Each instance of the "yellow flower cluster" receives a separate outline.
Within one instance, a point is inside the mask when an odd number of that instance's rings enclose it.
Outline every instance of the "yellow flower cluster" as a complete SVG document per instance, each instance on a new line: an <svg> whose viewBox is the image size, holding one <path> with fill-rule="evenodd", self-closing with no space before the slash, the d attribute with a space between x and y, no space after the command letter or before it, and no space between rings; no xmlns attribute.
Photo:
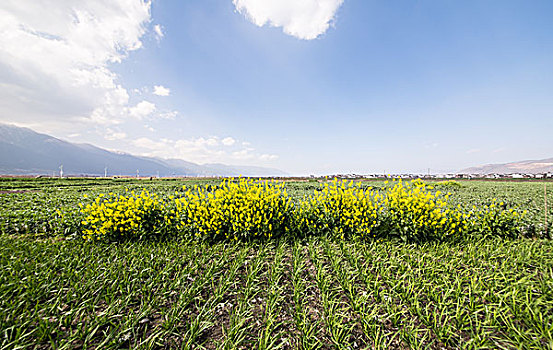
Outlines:
<svg viewBox="0 0 553 350"><path fill-rule="evenodd" d="M320 191L315 191L314 195L304 199L298 209L297 218L300 234L308 235L328 232L338 234L342 239L345 235L356 234L364 236L371 234L380 224L381 215L384 209L381 204L383 197L371 188L363 189L360 184L339 182L335 178L331 184L326 183Z"/></svg>
<svg viewBox="0 0 553 350"><path fill-rule="evenodd" d="M521 222L519 213L503 204L494 202L487 206L465 210L460 206L452 207L447 204L450 193L445 194L419 180L409 182L395 181L383 189L363 188L361 184L334 181L323 185L312 194L295 203L288 196L283 183L241 179L226 179L217 185L185 187L174 195L161 199L156 195L149 192L99 195L92 204L81 205L82 231L84 239L115 239L138 238L145 236L161 237L168 234L191 235L202 238L235 240L242 239L269 238L280 235L308 236L328 233L337 235L342 238L353 235L368 237L394 236L409 241L421 241L431 239L474 234L516 237Z"/></svg>
<svg viewBox="0 0 553 350"><path fill-rule="evenodd" d="M183 196L175 199L176 207L175 213L178 224L177 230L190 229L197 236L216 238L224 238L236 240L240 238L267 237L286 233L289 229L290 217L293 211L293 205L284 188L284 184L277 184L273 182L248 180L241 178L237 180L232 179L226 180L214 188L195 187L191 189L184 188L185 192Z"/></svg>
<svg viewBox="0 0 553 350"><path fill-rule="evenodd" d="M164 214L164 204L156 194L152 194L144 190L140 193L128 192L124 195L118 195L110 192L108 195L100 194L92 204L80 205L84 219L81 223L83 226L83 238L88 239L117 239L123 237L128 238L142 234L156 234L167 225L170 224L170 217Z"/></svg>
<svg viewBox="0 0 553 350"><path fill-rule="evenodd" d="M385 198L383 202L386 208L387 221L393 234L395 234L405 240L413 239L417 240L462 233L466 230L468 215L463 213L460 207L453 209L447 208L447 202L450 192L442 196L441 191L432 192L433 186L427 186L422 180L414 180L405 184L400 179L391 187L386 190Z"/></svg>

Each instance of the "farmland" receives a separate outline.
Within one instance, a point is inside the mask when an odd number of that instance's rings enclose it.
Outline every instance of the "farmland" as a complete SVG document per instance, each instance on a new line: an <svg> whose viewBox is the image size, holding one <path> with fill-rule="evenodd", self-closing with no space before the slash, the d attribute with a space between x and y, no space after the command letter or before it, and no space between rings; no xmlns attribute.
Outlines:
<svg viewBox="0 0 553 350"><path fill-rule="evenodd" d="M468 208L491 205L493 199L510 207L528 211L521 224L521 238L477 237L445 241L409 242L396 238L343 237L331 235L313 235L296 239L281 238L255 241L205 241L183 236L168 240L121 241L117 243L93 242L83 240L74 223L80 221L79 203L91 203L101 193L121 194L144 189L165 197L181 191L183 185L214 185L214 181L180 180L0 179L0 262L0 339L2 348L133 348L310 349L421 348L442 349L553 348L553 242L545 238L543 182L483 182L435 183L432 189L451 193L448 206ZM285 185L292 201L300 200L319 188L318 182L292 182ZM381 191L387 186L382 180L359 185ZM553 204L553 195L549 193L548 202Z"/></svg>

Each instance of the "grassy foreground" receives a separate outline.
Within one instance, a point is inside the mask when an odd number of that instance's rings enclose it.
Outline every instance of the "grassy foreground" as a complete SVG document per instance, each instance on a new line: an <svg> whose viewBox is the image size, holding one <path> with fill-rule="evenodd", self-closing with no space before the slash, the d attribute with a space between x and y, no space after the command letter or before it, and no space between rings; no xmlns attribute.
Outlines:
<svg viewBox="0 0 553 350"><path fill-rule="evenodd" d="M70 212L83 201L84 193L93 198L99 193L146 189L158 193L172 193L182 187L183 181L0 179L0 349L50 348L143 349L155 348L210 349L406 349L484 349L553 349L553 241L539 237L546 236L543 183L487 182L465 182L442 188L452 192L451 206L486 206L493 198L528 211L524 224L525 235L539 238L503 239L493 238L451 242L404 243L393 239L369 240L316 237L293 241L275 240L263 243L223 242L209 244L183 238L167 242L149 242L112 244L85 242L55 219L58 210ZM318 187L318 183L298 182L285 185L291 196L298 199ZM366 185L379 189L384 183L372 182ZM547 201L553 203L552 190ZM549 208L549 227L553 215Z"/></svg>
<svg viewBox="0 0 553 350"><path fill-rule="evenodd" d="M270 242L255 246L241 243L206 245L189 242L101 244L85 244L73 241L4 236L0 240L0 324L2 348L92 348L147 348L162 347L179 348L264 349L287 348L297 349L426 348L515 348L553 348L553 242L543 240L489 240L462 244L438 243L415 245L395 241L373 242L338 242L334 239L316 238L302 242Z"/></svg>

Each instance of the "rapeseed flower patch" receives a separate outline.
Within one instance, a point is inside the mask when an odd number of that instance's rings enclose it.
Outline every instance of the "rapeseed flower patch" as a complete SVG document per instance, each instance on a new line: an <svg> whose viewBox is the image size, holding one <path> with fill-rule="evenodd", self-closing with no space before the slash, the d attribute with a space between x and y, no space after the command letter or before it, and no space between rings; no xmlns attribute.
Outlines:
<svg viewBox="0 0 553 350"><path fill-rule="evenodd" d="M269 239L278 236L306 236L328 234L344 239L355 235L369 238L398 237L405 241L420 241L477 235L515 237L520 233L521 217L525 214L494 201L487 205L469 210L459 206L453 207L447 203L451 193L444 193L420 180L406 182L394 180L381 189L365 188L359 183L335 181L323 185L299 201L293 201L288 195L284 184L271 181L257 181L240 178L223 180L219 185L184 187L173 195L162 198L149 192L99 195L91 204L81 205L83 238L112 240L147 237L158 237L172 234L206 239L227 240Z"/></svg>
<svg viewBox="0 0 553 350"><path fill-rule="evenodd" d="M341 238L354 234L364 236L371 235L380 225L383 211L382 202L382 195L370 188L364 190L359 184L339 182L335 178L331 184L324 184L321 191L315 191L313 195L303 199L296 214L297 220L297 230L304 235L314 235L324 233L338 234Z"/></svg>
<svg viewBox="0 0 553 350"><path fill-rule="evenodd" d="M387 188L384 200L387 227L390 235L395 235L406 241L415 240L419 241L436 238L465 234L468 228L467 221L468 215L464 213L458 208L448 208L447 203L450 193L444 194L439 191L432 192L433 187L426 185L422 180L415 180L405 183L400 179L391 187Z"/></svg>
<svg viewBox="0 0 553 350"><path fill-rule="evenodd" d="M225 180L219 185L212 189L196 186L192 188L186 188L183 196L174 199L176 204L176 215L177 229L190 231L198 237L236 239L269 238L285 234L290 231L290 224L293 211L293 205L284 188L284 184L277 184L273 182L248 180L241 178L235 181L234 179Z"/></svg>
<svg viewBox="0 0 553 350"><path fill-rule="evenodd" d="M141 193L129 192L124 195L118 195L110 192L108 195L100 194L92 204L85 205L81 204L81 212L85 218L81 221L83 229L82 231L84 239L102 239L113 240L131 238L140 238L141 236L160 235L170 224L170 218L166 215L164 203L159 198L156 194L151 194L147 191L143 190Z"/></svg>

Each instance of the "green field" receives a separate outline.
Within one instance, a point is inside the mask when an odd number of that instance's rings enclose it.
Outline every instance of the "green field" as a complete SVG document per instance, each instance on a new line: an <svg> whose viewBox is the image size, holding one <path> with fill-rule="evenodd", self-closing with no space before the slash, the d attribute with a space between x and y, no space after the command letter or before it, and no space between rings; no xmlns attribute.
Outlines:
<svg viewBox="0 0 553 350"><path fill-rule="evenodd" d="M516 239L476 238L452 242L405 243L395 239L369 240L320 236L299 240L282 239L265 242L201 242L183 237L166 242L147 241L141 242L103 243L86 242L64 222L55 219L57 210L78 215L78 203L102 193L146 188L160 194L170 194L182 188L183 180L0 179L0 262L0 348L77 348L294 349L416 349L429 348L553 349L553 242L545 238L544 185L539 182L498 182L466 181L457 186L445 186L451 193L451 206L483 206L496 199L528 211L523 224L523 236L534 237ZM287 183L286 187L293 198L298 199L316 189L320 184L308 181ZM384 186L384 182L374 181L363 185L378 188ZM553 204L552 188L547 201ZM553 217L550 209L549 226Z"/></svg>

